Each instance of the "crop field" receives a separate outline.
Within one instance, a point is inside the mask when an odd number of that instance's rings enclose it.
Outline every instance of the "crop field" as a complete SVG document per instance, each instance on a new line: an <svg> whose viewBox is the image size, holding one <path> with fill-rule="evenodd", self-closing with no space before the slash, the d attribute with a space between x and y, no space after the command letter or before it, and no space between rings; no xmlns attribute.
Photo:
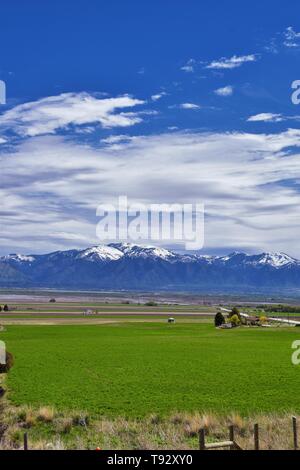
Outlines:
<svg viewBox="0 0 300 470"><path fill-rule="evenodd" d="M243 415L275 412L300 411L299 391L300 385L300 368L291 364L292 342L300 338L300 332L294 328L287 328L216 330L212 324L179 319L173 326L162 320L119 322L116 318L113 323L94 325L62 325L50 326L8 325L1 336L15 357L15 365L8 375L9 400L15 405L50 406L63 410L85 410L93 415L113 417L122 416L129 418L144 417L154 413L164 416L177 412L212 412L223 414L235 411Z"/></svg>

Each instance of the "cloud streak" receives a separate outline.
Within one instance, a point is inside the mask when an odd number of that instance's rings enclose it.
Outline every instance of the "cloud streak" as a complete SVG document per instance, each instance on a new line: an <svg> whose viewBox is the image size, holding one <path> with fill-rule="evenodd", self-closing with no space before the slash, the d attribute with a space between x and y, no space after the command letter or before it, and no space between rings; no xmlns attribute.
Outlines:
<svg viewBox="0 0 300 470"><path fill-rule="evenodd" d="M249 55L239 56L235 55L230 58L226 58L224 57L218 60L213 61L204 68L208 69L223 70L230 69L234 69L240 67L244 64L250 62L254 62L257 60L258 56L256 54L253 54Z"/></svg>
<svg viewBox="0 0 300 470"><path fill-rule="evenodd" d="M69 126L79 126L93 124L97 124L104 128L124 127L128 127L141 122L142 118L138 112L124 112L123 109L134 107L146 103L142 100L136 99L126 95L114 98L98 98L87 93L66 93L56 96L47 97L40 100L19 105L6 112L0 116L0 129L10 128L17 134L24 137L31 137L46 134L52 134L59 130L67 128Z"/></svg>
<svg viewBox="0 0 300 470"><path fill-rule="evenodd" d="M246 120L249 122L263 122L276 123L291 120L298 121L300 120L300 116L284 116L283 114L279 113L262 113L255 115L251 116Z"/></svg>

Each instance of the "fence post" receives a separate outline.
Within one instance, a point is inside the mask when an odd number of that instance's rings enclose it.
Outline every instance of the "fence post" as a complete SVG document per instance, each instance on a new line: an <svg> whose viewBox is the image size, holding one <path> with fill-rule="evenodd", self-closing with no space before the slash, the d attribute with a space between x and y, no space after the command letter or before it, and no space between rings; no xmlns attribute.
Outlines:
<svg viewBox="0 0 300 470"><path fill-rule="evenodd" d="M231 425L229 427L229 441L235 442L234 441L234 427L235 426ZM235 448L234 443L230 448L230 450L234 450Z"/></svg>
<svg viewBox="0 0 300 470"><path fill-rule="evenodd" d="M24 433L24 450L28 450L28 438L27 433Z"/></svg>
<svg viewBox="0 0 300 470"><path fill-rule="evenodd" d="M257 452L259 449L259 428L258 424L255 424L254 427L254 448Z"/></svg>
<svg viewBox="0 0 300 470"><path fill-rule="evenodd" d="M292 418L293 430L293 436L294 450L298 450L298 440L297 423L297 419L295 416Z"/></svg>
<svg viewBox="0 0 300 470"><path fill-rule="evenodd" d="M205 429L201 428L199 431L199 446L200 450L205 450Z"/></svg>

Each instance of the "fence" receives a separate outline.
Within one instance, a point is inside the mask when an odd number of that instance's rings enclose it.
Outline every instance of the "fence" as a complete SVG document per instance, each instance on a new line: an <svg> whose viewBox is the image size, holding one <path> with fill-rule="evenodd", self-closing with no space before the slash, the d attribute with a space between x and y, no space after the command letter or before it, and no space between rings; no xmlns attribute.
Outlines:
<svg viewBox="0 0 300 470"><path fill-rule="evenodd" d="M234 435L234 426L230 425L229 428L229 440L211 443L206 443L206 433L204 428L199 430L199 448L201 451L208 450L226 449L227 448L230 450L243 450L238 444L235 440ZM298 450L298 432L297 421L296 417L292 417L293 448L294 450ZM259 425L255 423L253 430L254 451L260 451Z"/></svg>
<svg viewBox="0 0 300 470"><path fill-rule="evenodd" d="M226 449L227 448L230 450L243 450L238 444L235 439L234 426L232 425L228 427L229 433L229 437L228 441L223 441L211 443L206 443L206 432L204 428L199 429L199 448L201 451L210 450ZM297 421L296 417L292 417L293 450L298 450L298 428ZM253 430L253 435L254 451L260 451L259 424L255 424ZM23 441L23 449L28 451L28 434L24 432Z"/></svg>

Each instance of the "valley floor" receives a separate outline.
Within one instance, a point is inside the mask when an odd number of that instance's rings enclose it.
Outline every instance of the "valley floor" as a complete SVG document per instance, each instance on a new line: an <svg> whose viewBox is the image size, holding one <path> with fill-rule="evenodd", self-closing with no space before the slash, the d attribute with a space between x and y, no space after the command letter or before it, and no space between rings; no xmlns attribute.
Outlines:
<svg viewBox="0 0 300 470"><path fill-rule="evenodd" d="M253 424L257 421L262 427L262 447L267 448L292 448L291 416L300 412L299 390L300 384L299 367L291 364L292 342L300 339L298 328L241 328L233 330L217 330L213 324L213 308L188 306L150 308L147 315L143 306L133 315L130 306L113 306L116 312L103 311L96 317L79 317L80 313L63 315L58 304L55 313L39 307L37 311L22 313L23 304L17 312L2 315L4 329L0 335L15 359L15 364L5 378L6 396L1 402L0 439L2 448L20 448L24 432L28 432L30 445L35 448L93 448L98 446L108 449L192 449L198 446L197 432L201 426L206 427L209 440L228 439L228 424L235 424L237 439L243 448L253 448ZM172 311L176 319L176 324L167 324Z"/></svg>

